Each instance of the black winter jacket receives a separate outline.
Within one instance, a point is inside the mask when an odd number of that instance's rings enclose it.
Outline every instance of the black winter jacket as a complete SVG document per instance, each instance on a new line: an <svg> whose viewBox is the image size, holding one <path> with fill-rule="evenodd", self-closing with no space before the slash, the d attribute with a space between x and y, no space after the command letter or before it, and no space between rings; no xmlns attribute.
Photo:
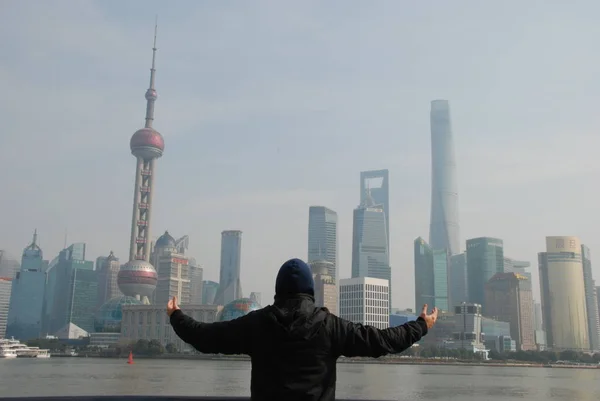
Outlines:
<svg viewBox="0 0 600 401"><path fill-rule="evenodd" d="M315 307L313 297L301 295L296 298L277 301L272 305L227 322L199 323L179 310L171 314L170 322L177 335L200 352L217 354L245 354L250 356L252 365L251 382L251 400L256 401L270 400L305 401L327 401L335 399L336 361L340 356L353 357L377 357L403 351L419 340L428 332L425 321L421 318L397 327L380 330L376 328L350 322L333 315L325 308Z"/></svg>

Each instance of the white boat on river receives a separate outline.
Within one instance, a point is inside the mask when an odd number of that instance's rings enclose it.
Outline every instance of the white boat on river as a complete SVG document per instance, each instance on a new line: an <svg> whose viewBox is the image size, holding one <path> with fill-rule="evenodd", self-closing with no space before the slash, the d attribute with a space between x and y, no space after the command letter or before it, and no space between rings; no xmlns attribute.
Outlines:
<svg viewBox="0 0 600 401"><path fill-rule="evenodd" d="M14 358L18 357L20 358L24 357L35 358L49 358L50 356L49 350L45 349L41 349L38 347L30 347L13 338L9 339L0 339L0 358Z"/></svg>

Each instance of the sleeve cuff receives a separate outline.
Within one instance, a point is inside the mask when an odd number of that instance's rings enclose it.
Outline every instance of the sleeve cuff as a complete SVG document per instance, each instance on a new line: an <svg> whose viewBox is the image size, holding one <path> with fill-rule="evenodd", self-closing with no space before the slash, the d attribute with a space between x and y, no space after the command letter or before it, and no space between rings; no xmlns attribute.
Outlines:
<svg viewBox="0 0 600 401"><path fill-rule="evenodd" d="M422 317L418 317L416 321L419 325L421 328L422 332L422 336L424 336L428 333L428 329L427 325L425 321Z"/></svg>

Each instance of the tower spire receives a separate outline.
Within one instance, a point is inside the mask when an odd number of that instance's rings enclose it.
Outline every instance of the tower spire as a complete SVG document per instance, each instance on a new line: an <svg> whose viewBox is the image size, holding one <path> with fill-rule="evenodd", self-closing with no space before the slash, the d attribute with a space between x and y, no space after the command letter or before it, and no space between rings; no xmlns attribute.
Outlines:
<svg viewBox="0 0 600 401"><path fill-rule="evenodd" d="M153 50L152 62L149 87L146 92L145 97L147 101L147 106L146 110L145 125L146 128L152 128L152 123L154 119L154 104L157 98L157 93L155 87L155 62L157 47L156 48L157 38L157 18L156 16L155 23L154 39L152 51Z"/></svg>
<svg viewBox="0 0 600 401"><path fill-rule="evenodd" d="M32 241L24 250L24 251L31 250L35 251L36 250L40 250L38 242L38 240L37 227L34 231Z"/></svg>

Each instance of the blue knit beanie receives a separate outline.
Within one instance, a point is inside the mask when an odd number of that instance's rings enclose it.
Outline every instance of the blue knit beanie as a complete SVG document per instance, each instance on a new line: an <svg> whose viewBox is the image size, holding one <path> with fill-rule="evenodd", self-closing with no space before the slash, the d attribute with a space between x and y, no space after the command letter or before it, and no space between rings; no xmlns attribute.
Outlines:
<svg viewBox="0 0 600 401"><path fill-rule="evenodd" d="M298 294L308 294L314 297L314 282L311 269L308 264L301 260L296 258L287 261L280 267L276 280L276 289L275 287L276 296L286 296Z"/></svg>

